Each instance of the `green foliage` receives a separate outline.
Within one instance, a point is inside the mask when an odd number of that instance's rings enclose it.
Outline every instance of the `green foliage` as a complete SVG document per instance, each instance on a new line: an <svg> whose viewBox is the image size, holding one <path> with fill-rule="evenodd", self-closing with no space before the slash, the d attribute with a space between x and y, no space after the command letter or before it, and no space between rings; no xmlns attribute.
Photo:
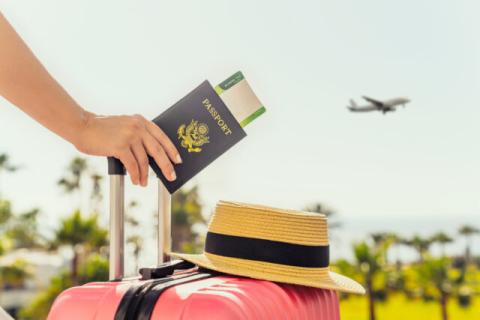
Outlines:
<svg viewBox="0 0 480 320"><path fill-rule="evenodd" d="M475 234L479 234L480 233L480 229L477 228L473 226L469 225L464 225L459 228L459 234L466 236L470 236Z"/></svg>
<svg viewBox="0 0 480 320"><path fill-rule="evenodd" d="M50 280L50 284L47 289L37 295L34 299L31 304L20 310L19 314L19 318L25 320L41 320L46 319L49 311L56 297L63 291L73 286L72 278L70 272L62 272ZM97 254L91 254L85 263L80 269L79 276L80 284L91 282L108 280L108 259Z"/></svg>
<svg viewBox="0 0 480 320"><path fill-rule="evenodd" d="M408 303L418 304L421 299L431 301L424 304L430 312L421 319L431 319L431 304L436 307L436 312L440 313L437 301L449 306L449 312L455 315L456 309L450 305L456 301L464 307L479 304L474 294L480 291L480 272L474 263L454 266L449 258L435 259L429 253L430 244L435 243L443 246L453 240L448 234L438 233L430 237L417 236L406 240L394 234L382 231L373 234L366 240L355 244L352 248L355 259L352 263L344 259L336 262L332 269L363 283L367 289L369 310L363 310L367 305L362 298L347 299L349 304L362 299L362 306L355 309L355 316L350 318L357 320L368 314L375 314L378 305L378 314L380 319L413 319L403 313L405 308L410 308ZM61 221L51 241L51 247L55 248L61 245L71 246L74 256L70 270L63 272L52 278L48 288L36 296L32 304L21 310L20 319L45 319L54 300L60 292L72 286L93 281L104 281L108 279L108 262L99 249L107 245L107 230L99 226L98 215L83 216L79 209ZM191 190L181 189L172 196L172 250L193 253L201 250L204 238L195 232L196 227L205 223L198 188L194 186ZM38 231L38 209L19 214L13 213L10 202L0 199L0 254L12 248L41 246L44 242ZM83 158L75 158L70 163L65 174L59 182L60 187L67 193L80 193L81 183L85 177L90 177L93 184L90 198L93 204L90 208L96 208L102 199L101 186L102 176L94 173ZM0 269L0 281L11 286L21 286L31 273L29 266L23 261L16 261L13 265ZM143 236L136 217L127 213L138 205L133 201L127 208L126 222L135 230L127 235L127 243L132 247L136 262L143 246ZM399 261L394 264L387 262L388 252L393 245L407 245L419 252L419 262L405 265ZM321 203L315 203L304 210L322 213L331 218L337 217L335 211ZM467 248L472 237L480 232L474 226L463 226L458 233L467 238ZM13 171L17 168L9 163L8 158L0 156L0 171ZM385 305L400 309L393 313L386 312ZM340 226L340 222L329 222L330 229ZM349 315L342 306L342 318L349 319ZM398 292L406 292L406 298L399 298ZM454 295L458 298L448 300L448 296Z"/></svg>
<svg viewBox="0 0 480 320"><path fill-rule="evenodd" d="M459 234L465 237L466 241L465 254L464 259L465 257L465 264L468 265L471 261L471 248L472 242L471 244L472 238L475 234L476 235L480 234L480 229L470 225L464 225L459 228Z"/></svg>
<svg viewBox="0 0 480 320"><path fill-rule="evenodd" d="M55 237L51 245L54 248L60 245L70 245L73 251L73 258L71 262L71 275L73 283L78 283L78 266L80 255L79 249L83 249L82 251L84 256L87 256L91 251L99 249L107 244L107 230L99 226L98 221L98 216L94 214L84 218L78 209L72 215L62 220L59 229L55 232Z"/></svg>
<svg viewBox="0 0 480 320"><path fill-rule="evenodd" d="M191 253L199 251L202 247L198 234L194 232L193 227L198 224L205 224L206 222L202 214L200 199L197 186L187 190L181 189L174 194L172 198L172 249L175 251L181 251Z"/></svg>
<svg viewBox="0 0 480 320"><path fill-rule="evenodd" d="M353 248L355 258L360 271L365 274L369 274L373 275L374 274L381 269L381 261L383 253L378 247L370 246L367 242L363 241L354 245Z"/></svg>
<svg viewBox="0 0 480 320"><path fill-rule="evenodd" d="M85 218L81 214L77 209L72 215L66 218L61 221L60 228L56 231L55 236L54 245L69 245L73 247L80 244L85 244L94 248L98 248L107 244L107 230L102 228L98 224L98 216L95 214Z"/></svg>
<svg viewBox="0 0 480 320"><path fill-rule="evenodd" d="M93 253L89 256L85 263L80 269L79 275L80 283L84 283L100 281L108 281L109 271L109 265L108 260L104 257L98 254Z"/></svg>
<svg viewBox="0 0 480 320"><path fill-rule="evenodd" d="M92 189L91 198L92 199L102 200L101 181L102 183L103 177L103 176L96 173L92 173L94 174L91 174L92 183L93 183Z"/></svg>
<svg viewBox="0 0 480 320"><path fill-rule="evenodd" d="M437 232L437 233L433 235L430 239L431 242L434 243L438 243L441 247L442 252L442 256L445 256L445 246L448 244L453 242L454 240L447 234L443 232Z"/></svg>
<svg viewBox="0 0 480 320"><path fill-rule="evenodd" d="M452 238L447 234L443 232L437 232L437 233L433 235L430 239L431 242L437 242L435 243L445 244L453 242L453 238Z"/></svg>
<svg viewBox="0 0 480 320"><path fill-rule="evenodd" d="M28 320L42 320L46 319L51 306L58 295L63 291L73 285L70 274L67 272L63 272L56 276L51 279L49 287L45 290L37 295L33 300L32 303L19 311L19 319Z"/></svg>
<svg viewBox="0 0 480 320"><path fill-rule="evenodd" d="M332 266L332 270L333 270L339 273L348 277L355 278L359 277L358 276L358 271L355 265L354 265L347 260L345 259L338 259Z"/></svg>
<svg viewBox="0 0 480 320"><path fill-rule="evenodd" d="M38 222L39 209L33 209L19 214L15 214L12 209L11 203L7 200L0 200L0 254L9 250L20 248L39 248L43 247L45 242L38 230Z"/></svg>
<svg viewBox="0 0 480 320"><path fill-rule="evenodd" d="M0 179L1 177L3 172L14 172L18 170L19 168L18 166L14 165L10 162L10 159L7 153L1 153L0 156ZM0 201L1 199L1 189L0 191ZM1 225L1 221L0 223Z"/></svg>
<svg viewBox="0 0 480 320"><path fill-rule="evenodd" d="M174 226L191 226L197 223L205 223L205 219L203 217L201 213L201 204L199 198L198 189L199 188L195 186L189 190L184 190L182 189L175 193L172 198L172 222Z"/></svg>
<svg viewBox="0 0 480 320"><path fill-rule="evenodd" d="M0 266L0 283L3 285L7 285L11 287L20 287L24 285L25 280L31 277L32 273L30 269L27 261L19 259L10 264L5 266Z"/></svg>
<svg viewBox="0 0 480 320"><path fill-rule="evenodd" d="M2 225L6 224L12 216L12 212L11 205L10 201L0 199L0 230L2 229Z"/></svg>
<svg viewBox="0 0 480 320"><path fill-rule="evenodd" d="M86 159L77 157L72 160L67 168L67 174L58 181L58 185L63 188L66 193L71 193L80 188L81 177L88 167Z"/></svg>
<svg viewBox="0 0 480 320"><path fill-rule="evenodd" d="M426 302L420 299L416 299L406 298L403 294L395 293L390 295L386 302L377 305L377 315L379 320L432 320L441 319L441 313L439 309L438 304L432 301ZM352 295L347 299L340 300L340 312L342 320L368 320L368 305L365 296ZM472 297L470 307L466 308L459 306L457 302L452 299L448 304L449 314L452 320L479 320L480 297L476 297Z"/></svg>
<svg viewBox="0 0 480 320"><path fill-rule="evenodd" d="M437 296L442 292L447 293L451 293L454 283L449 273L450 265L450 260L446 258L441 258L437 259L433 258L430 258L425 260L422 264L417 265L414 267L416 271L418 276L416 280L418 285L426 292L436 292Z"/></svg>
<svg viewBox="0 0 480 320"><path fill-rule="evenodd" d="M0 175L2 171L11 172L17 171L19 167L12 164L11 163L8 154L4 153L0 154Z"/></svg>
<svg viewBox="0 0 480 320"><path fill-rule="evenodd" d="M43 238L40 234L38 230L38 216L40 212L39 209L32 209L32 210L22 213L12 219L11 223L6 232L6 236L12 239L13 244L13 248L39 248L43 247L45 242Z"/></svg>
<svg viewBox="0 0 480 320"><path fill-rule="evenodd" d="M424 260L427 253L432 243L432 239L424 238L419 235L416 235L412 238L404 241L404 244L410 246L418 252L419 260L421 262Z"/></svg>
<svg viewBox="0 0 480 320"><path fill-rule="evenodd" d="M430 245L435 242L444 245L452 241L448 235L440 232L428 238L424 238L417 235L407 240L403 240L399 237L385 232L372 234L371 242L365 241L355 244L353 248L356 265L350 265L347 261L341 260L335 264L336 269L347 275L363 282L367 290L369 319L375 319L377 300L383 301L394 292L405 292L408 299L420 299L437 303L438 312L442 319L448 319L452 308L448 307L450 297L456 295L458 303L464 307L471 304L471 295L479 279L475 277L480 273L473 264L465 266L461 264L458 268L452 263L453 259L443 256L435 259L429 252ZM386 253L393 244L401 243L409 245L419 252L419 262L403 265L399 261L395 264L389 264L386 258Z"/></svg>
<svg viewBox="0 0 480 320"><path fill-rule="evenodd" d="M95 252L107 244L107 230L98 225L98 216L94 214L84 217L78 209L68 217L62 220L54 234L54 239L50 240L50 248L54 249L61 245L68 245L72 247L74 254L72 262L72 268L68 271L63 272L52 278L49 287L37 295L30 305L20 311L20 319L45 319L54 300L60 292L74 285L94 281L106 281L108 277L108 263L107 258ZM35 209L19 214L14 214L9 201L0 199L0 255L7 250L18 248L40 248L47 242L41 235L38 229L38 222L39 210ZM0 267L0 283L19 288L31 274L30 266L23 261L19 260L8 266ZM65 176L59 181L59 185L67 192L79 192L81 179L88 169L86 160L81 158L75 158L69 165ZM92 172L91 177L93 184L91 197L92 201L101 201L101 176ZM8 157L0 155L0 171L14 171L17 167L12 166L8 161Z"/></svg>

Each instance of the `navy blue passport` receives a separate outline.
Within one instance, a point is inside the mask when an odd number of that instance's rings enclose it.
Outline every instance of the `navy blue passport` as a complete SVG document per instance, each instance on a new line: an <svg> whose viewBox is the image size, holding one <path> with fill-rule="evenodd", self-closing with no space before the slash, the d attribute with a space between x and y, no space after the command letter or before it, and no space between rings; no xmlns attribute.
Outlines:
<svg viewBox="0 0 480 320"><path fill-rule="evenodd" d="M183 98L153 120L166 134L175 145L184 163L174 166L177 179L171 182L167 180L153 159L149 158L150 165L156 174L166 187L169 192L173 193L222 154L247 135L207 80Z"/></svg>

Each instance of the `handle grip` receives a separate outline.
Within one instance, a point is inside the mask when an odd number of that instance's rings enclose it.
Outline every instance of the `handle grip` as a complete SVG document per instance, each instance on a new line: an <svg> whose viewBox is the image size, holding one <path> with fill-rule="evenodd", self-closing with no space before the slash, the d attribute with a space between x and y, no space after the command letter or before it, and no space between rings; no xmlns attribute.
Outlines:
<svg viewBox="0 0 480 320"><path fill-rule="evenodd" d="M126 175L126 170L121 161L116 158L112 157L108 157L108 174L111 175Z"/></svg>
<svg viewBox="0 0 480 320"><path fill-rule="evenodd" d="M118 159L109 156L108 161L108 173L110 177L110 222L109 245L109 280L121 280L124 276L124 246L125 242L124 229L124 180L126 173L124 166ZM158 266L168 260L167 254L171 249L171 198L170 194L161 181L162 180L158 180L158 223L157 246L158 250L157 255Z"/></svg>

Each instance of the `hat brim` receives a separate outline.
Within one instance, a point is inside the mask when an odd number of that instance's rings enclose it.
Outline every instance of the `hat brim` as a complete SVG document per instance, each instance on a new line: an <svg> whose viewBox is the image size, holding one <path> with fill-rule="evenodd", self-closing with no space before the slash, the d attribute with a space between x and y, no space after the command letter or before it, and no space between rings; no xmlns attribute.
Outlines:
<svg viewBox="0 0 480 320"><path fill-rule="evenodd" d="M201 267L208 269L235 275L276 282L300 285L324 289L331 289L348 293L364 294L365 290L359 283L349 278L328 270L330 268L307 268L276 264L265 262L234 258L226 257L207 253L201 254L193 254L171 253L170 255L193 263Z"/></svg>

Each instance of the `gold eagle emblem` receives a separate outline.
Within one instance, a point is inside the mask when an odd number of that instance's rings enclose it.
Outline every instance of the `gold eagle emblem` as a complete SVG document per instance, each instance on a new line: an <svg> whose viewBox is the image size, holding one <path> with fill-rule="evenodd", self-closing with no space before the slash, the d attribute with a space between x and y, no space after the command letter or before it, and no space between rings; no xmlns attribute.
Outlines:
<svg viewBox="0 0 480 320"><path fill-rule="evenodd" d="M198 123L198 121L192 119L189 125L182 124L177 131L178 135L178 139L181 140L181 146L187 149L188 152L201 152L202 150L201 146L209 142L209 138L207 135L209 130L208 126L204 123Z"/></svg>

